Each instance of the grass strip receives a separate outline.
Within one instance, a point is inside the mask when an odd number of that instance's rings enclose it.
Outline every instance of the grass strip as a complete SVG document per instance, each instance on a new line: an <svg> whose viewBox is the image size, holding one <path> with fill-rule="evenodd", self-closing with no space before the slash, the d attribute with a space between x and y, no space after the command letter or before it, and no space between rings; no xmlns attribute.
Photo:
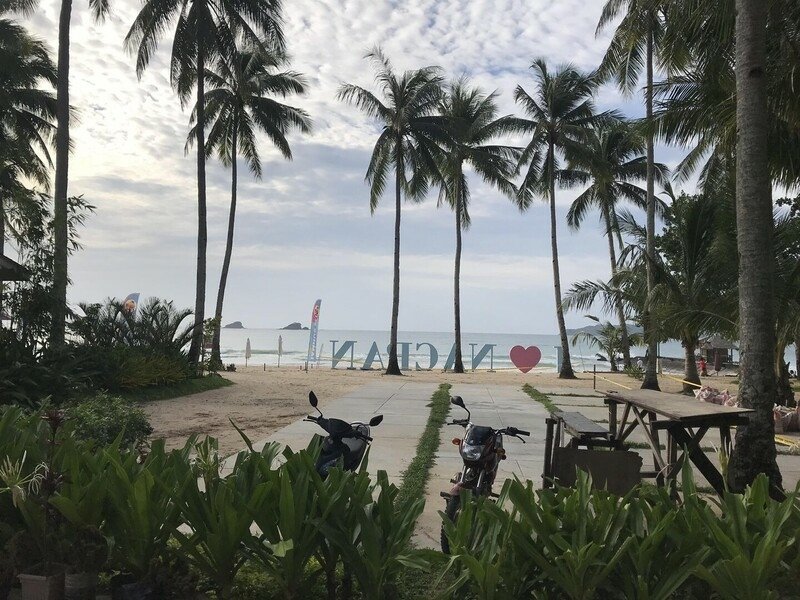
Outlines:
<svg viewBox="0 0 800 600"><path fill-rule="evenodd" d="M430 411L427 423L417 446L416 454L400 477L402 481L397 499L398 503L402 504L416 498L424 497L426 484L429 478L430 470L433 464L435 455L440 443L440 431L450 410L450 384L441 384L436 392L431 396Z"/></svg>
<svg viewBox="0 0 800 600"><path fill-rule="evenodd" d="M523 384L522 390L530 396L534 400L540 403L551 413L555 412L560 410L551 400L548 396L542 393L529 384Z"/></svg>
<svg viewBox="0 0 800 600"><path fill-rule="evenodd" d="M190 395L233 385L233 382L220 376L214 375L208 375L203 377L191 378L177 384L136 389L122 392L119 395L126 399L135 402L146 402L170 399Z"/></svg>

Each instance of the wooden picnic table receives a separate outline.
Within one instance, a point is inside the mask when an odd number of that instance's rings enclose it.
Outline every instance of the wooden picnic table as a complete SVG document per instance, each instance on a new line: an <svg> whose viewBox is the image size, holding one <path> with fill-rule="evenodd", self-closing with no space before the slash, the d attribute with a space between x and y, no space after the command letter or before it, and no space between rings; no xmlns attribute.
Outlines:
<svg viewBox="0 0 800 600"><path fill-rule="evenodd" d="M709 429L719 429L721 452L729 454L731 447L730 427L746 423L752 410L703 402L691 397L648 390L614 391L606 392L605 401L609 409L609 430L613 440L623 443L637 427L641 427L644 436L653 453L654 471L641 473L645 477L654 477L659 485L673 485L687 457L704 476L712 487L721 495L724 490L723 476L702 450L700 444ZM662 429L667 435L666 456L662 451L658 435ZM619 404L624 408L618 424L617 416Z"/></svg>

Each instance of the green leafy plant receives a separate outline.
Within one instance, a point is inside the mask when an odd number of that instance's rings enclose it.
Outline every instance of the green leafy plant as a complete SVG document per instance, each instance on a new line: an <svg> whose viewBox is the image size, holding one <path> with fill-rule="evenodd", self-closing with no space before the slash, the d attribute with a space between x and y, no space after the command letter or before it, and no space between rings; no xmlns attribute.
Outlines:
<svg viewBox="0 0 800 600"><path fill-rule="evenodd" d="M247 559L246 544L253 535L251 531L254 516L267 509L272 501L272 482L251 483L247 494L240 493L235 482L221 479L209 487L203 486L193 470L187 469L184 473L184 480L177 497L182 522L189 527L189 533L179 528L173 532L190 563L212 581L220 598L231 598L234 581L237 573Z"/></svg>
<svg viewBox="0 0 800 600"><path fill-rule="evenodd" d="M507 510L508 483L501 492L497 503L483 497L470 498L465 495L462 499L462 509L455 523L442 513L444 528L450 544L450 560L443 575L451 571L456 571L456 577L442 596L450 596L467 587L478 597L488 600L499 598L530 598L541 578L540 571L528 555L517 550L512 539L512 529L530 527L518 521L514 509Z"/></svg>
<svg viewBox="0 0 800 600"><path fill-rule="evenodd" d="M142 579L148 576L153 563L167 554L168 542L179 523L179 507L174 498L179 475L185 471L182 465L187 463L193 440L181 450L165 453L163 439L153 443L149 454L142 463L135 452L122 452L115 448L105 450L110 466L110 476L108 482L109 515L105 529L113 542L112 554L115 564Z"/></svg>
<svg viewBox="0 0 800 600"><path fill-rule="evenodd" d="M424 506L424 500L420 498L404 503L395 504L399 489L389 482L385 471L379 471L371 493L373 500L365 502L363 498L353 498L349 505L357 525L355 529L341 530L322 521L318 521L319 528L330 541L337 546L345 565L351 570L363 595L368 599L391 598L396 596L395 582L400 571L405 568L426 569L429 563L425 558L425 553L410 548L409 543L416 521Z"/></svg>
<svg viewBox="0 0 800 600"><path fill-rule="evenodd" d="M792 517L792 513L798 510L796 497L792 494L782 502L772 501L769 496L769 480L762 473L743 495L727 493L719 504L720 517L709 511L701 513L714 551L709 562L698 567L698 576L707 581L721 598L728 600L743 598L763 598L767 600L780 597L775 588L776 579L786 567L785 559L790 549L797 544L797 529L786 526Z"/></svg>
<svg viewBox="0 0 800 600"><path fill-rule="evenodd" d="M67 411L75 431L75 435L81 439L90 441L99 446L107 446L113 444L118 437L120 445L127 446L139 442L147 438L153 430L144 411L129 401L105 392L99 392L94 396L68 407Z"/></svg>
<svg viewBox="0 0 800 600"><path fill-rule="evenodd" d="M547 489L535 494L529 481L527 485L515 480L509 484L508 495L525 527L512 529L512 536L519 550L530 557L548 580L557 586L565 596L577 600L593 598L622 559L632 541L626 529L629 497L619 498L601 490L592 490L590 476L580 471L574 488Z"/></svg>

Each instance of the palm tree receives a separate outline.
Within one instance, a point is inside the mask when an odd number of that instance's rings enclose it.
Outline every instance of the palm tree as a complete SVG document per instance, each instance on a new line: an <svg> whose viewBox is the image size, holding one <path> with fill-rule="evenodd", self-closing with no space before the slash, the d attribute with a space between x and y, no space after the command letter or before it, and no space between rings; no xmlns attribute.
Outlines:
<svg viewBox="0 0 800 600"><path fill-rule="evenodd" d="M769 115L767 106L766 65L766 4L758 0L736 0L736 115L738 138L736 148L736 210L738 223L748 225L738 227L737 240L739 260L739 321L741 353L739 399L742 406L755 409L747 424L737 428L735 445L730 464L730 482L735 490L742 489L760 473L766 473L775 489L781 489L782 478L777 465L772 411L776 395L774 356L776 342L773 294L773 263L772 242L773 228L770 174L768 160Z"/></svg>
<svg viewBox="0 0 800 600"><path fill-rule="evenodd" d="M515 99L523 108L529 119L521 119L521 127L532 136L520 157L520 165L529 165L517 195L517 206L523 211L529 208L535 195L549 199L555 300L562 354L559 378L575 378L571 362L563 310L558 256L555 190L556 181L571 183L568 173L561 169L561 154L567 152L586 137L589 128L600 123L610 115L604 113L600 115L595 113L592 97L596 88L595 76L579 73L573 66L565 65L550 73L544 60L538 59L532 65L536 82L536 91L532 96L519 85L515 91Z"/></svg>
<svg viewBox="0 0 800 600"><path fill-rule="evenodd" d="M647 73L644 92L646 112L645 122L646 136L646 149L647 251L648 292L652 292L655 283L652 265L655 255L655 194L654 190L655 174L653 114L653 79L654 65L659 44L664 32L664 21L662 11L664 0L608 0L603 9L597 28L598 33L624 14L613 36L608 49L598 70L599 77L606 79L614 78L622 90L629 93L636 89L643 70ZM646 389L659 389L656 370L657 350L657 340L649 310L647 306L643 318L648 348L648 359L642 385Z"/></svg>
<svg viewBox="0 0 800 600"><path fill-rule="evenodd" d="M638 334L627 335L623 336L622 328L616 327L610 322L601 323L597 317L592 315L584 315L601 326L595 331L582 331L575 334L572 339L572 347L582 342L586 342L589 346L598 348L600 354L606 357L610 365L610 369L613 373L618 371L616 358L620 352L629 352L630 346L640 344L640 338Z"/></svg>
<svg viewBox="0 0 800 600"><path fill-rule="evenodd" d="M720 244L720 238L726 234L720 224L725 204L715 197L705 195L689 196L684 194L675 200L667 211L665 232L657 240L660 251L654 266L656 280L652 311L660 317L663 332L670 337L681 341L685 355L684 381L699 384L700 380L696 366L695 355L701 336L707 334L729 332L733 329L733 320L729 318L735 313L736 294L733 282L735 270L730 260L726 260L726 246ZM683 383L683 392L688 394L696 387ZM639 243L642 247L646 241L640 239Z"/></svg>
<svg viewBox="0 0 800 600"><path fill-rule="evenodd" d="M576 179L582 183L589 183L589 187L574 200L567 215L567 222L571 228L578 230L591 207L598 207L608 242L612 281L617 273L617 260L614 241L616 237L621 249L623 244L617 216L617 202L625 200L642 209L647 210L647 192L633 182L644 180L647 174L647 161L644 155L645 145L643 137L637 134L628 123L618 122L593 129L584 143L575 146L568 157L569 167ZM621 296L615 302L621 338L624 366L630 367L631 363L625 312ZM668 169L662 164L654 164L655 179L664 184L668 175ZM663 210L663 203L657 201L657 209Z"/></svg>
<svg viewBox="0 0 800 600"><path fill-rule="evenodd" d="M304 76L292 71L275 71L289 62L281 52L266 53L256 48L245 48L230 58L219 58L216 70L206 70L206 81L210 88L206 93L206 119L210 126L206 143L207 155L216 152L223 164L231 168L231 193L226 246L219 285L214 319L216 323L212 340L211 365L216 368L221 367L220 342L220 327L227 279L232 255L237 197L237 161L239 152L243 156L252 175L260 180L262 169L256 136L259 130L264 132L285 159L291 160L292 153L286 136L293 127L307 134L312 127L306 111L279 102L270 96L282 98L295 94L304 94L307 88ZM188 146L193 143L197 134L196 126L189 133Z"/></svg>
<svg viewBox="0 0 800 600"><path fill-rule="evenodd" d="M55 99L52 91L40 88L41 84L56 85L56 69L43 43L28 34L24 28L8 18L0 18L0 256L4 251L8 217L7 212L17 201L23 201L31 192L27 186L32 183L46 190L49 186L51 161L49 151L49 146L54 128L52 123L55 115ZM0 4L0 15L9 10L9 6ZM0 311L2 311L2 299L0 295Z"/></svg>
<svg viewBox="0 0 800 600"><path fill-rule="evenodd" d="M366 174L366 180L370 185L370 209L373 214L386 186L389 173L393 168L395 175L394 276L389 355L386 374L401 375L397 354L397 334L399 307L400 239L401 204L403 195L418 200L425 196L430 178L439 171L436 164L437 143L442 143L444 136L441 118L436 116L442 95L442 78L437 67L425 67L398 75L380 48L376 48L364 57L371 61L376 69L376 80L383 95L383 101L367 89L351 84L343 84L339 89L338 98L354 105L381 124L382 130L375 144Z"/></svg>
<svg viewBox="0 0 800 600"><path fill-rule="evenodd" d="M196 364L201 354L205 308L207 229L206 214L205 74L206 66L219 57L235 56L237 36L252 47L267 51L266 44L279 51L284 51L280 0L146 0L125 38L125 47L137 54L136 66L137 76L141 77L158 45L159 39L177 21L173 40L170 70L171 83L177 92L183 105L187 102L196 84L195 119L196 123L198 219L195 324L188 360Z"/></svg>
<svg viewBox="0 0 800 600"><path fill-rule="evenodd" d="M70 146L69 122L70 114L69 90L70 50L70 28L72 5L72 0L61 0L58 33L57 83L56 96L56 115L57 127L55 144L56 149L54 193L54 244L53 281L54 309L50 339L50 346L55 349L62 347L64 343L67 301L69 239L68 224L68 165ZM109 0L89 0L89 7L95 20L102 21L109 12ZM29 6L34 3L30 0L21 0Z"/></svg>
<svg viewBox="0 0 800 600"><path fill-rule="evenodd" d="M460 275L462 244L462 231L471 224L468 208L470 193L464 166L468 165L483 179L511 197L515 195L516 189L510 179L515 173L520 149L495 143L495 139L519 129L519 121L512 116L497 117L496 93L486 94L478 88L470 88L466 80L462 78L451 83L442 101L441 113L445 120L448 136L444 149L440 169L443 178L439 202L445 201L453 208L456 218L456 248L454 274L454 314L455 348L454 373L464 373L461 345L460 291Z"/></svg>

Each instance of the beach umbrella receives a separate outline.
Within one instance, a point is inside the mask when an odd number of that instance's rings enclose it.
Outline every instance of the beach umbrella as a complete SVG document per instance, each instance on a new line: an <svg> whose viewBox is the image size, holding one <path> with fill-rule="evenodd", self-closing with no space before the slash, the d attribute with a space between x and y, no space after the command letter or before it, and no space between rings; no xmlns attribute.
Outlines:
<svg viewBox="0 0 800 600"><path fill-rule="evenodd" d="M245 353L246 365L247 367L247 361L252 355L250 338L248 336L246 343Z"/></svg>

